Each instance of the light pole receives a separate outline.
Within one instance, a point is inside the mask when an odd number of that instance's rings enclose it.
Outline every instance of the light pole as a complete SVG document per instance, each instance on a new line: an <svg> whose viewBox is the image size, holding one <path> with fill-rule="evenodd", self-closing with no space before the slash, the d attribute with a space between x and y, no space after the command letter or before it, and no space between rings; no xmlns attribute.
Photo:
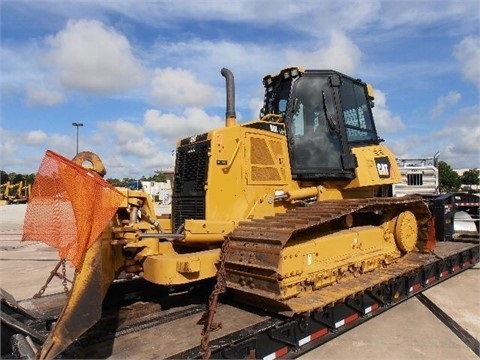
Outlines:
<svg viewBox="0 0 480 360"><path fill-rule="evenodd" d="M71 124L76 127L76 154L78 154L79 150L79 127L83 126L83 123L77 123L75 122Z"/></svg>

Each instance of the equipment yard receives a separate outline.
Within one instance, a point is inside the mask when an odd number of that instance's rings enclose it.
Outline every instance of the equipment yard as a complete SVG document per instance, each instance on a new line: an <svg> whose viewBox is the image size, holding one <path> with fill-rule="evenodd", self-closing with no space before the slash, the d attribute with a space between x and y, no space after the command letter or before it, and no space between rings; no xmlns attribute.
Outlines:
<svg viewBox="0 0 480 360"><path fill-rule="evenodd" d="M331 340L313 349L309 349L307 338L298 342L302 345L300 352L284 354L288 357L299 355L301 359L351 359L353 352L357 359L382 359L386 357L396 359L448 359L452 358L471 359L478 358L480 333L480 301L479 264L403 302L366 322L360 321L361 325L343 333L348 327L347 320L338 326L339 337L330 336ZM121 311L107 324L103 323L101 333L96 333L94 328L76 344L76 356L87 358L126 358L133 359L201 356L199 348L203 326L197 324L205 310L204 293L195 300L195 294L189 293L186 297L180 294L169 303L157 302L133 302L122 310L136 315L124 323ZM63 293L64 285L61 279L54 277L44 293L45 299L31 299L42 287L59 260L56 250L42 243L20 242L26 205L13 205L0 207L0 241L1 247L0 286L28 309L45 306L54 308L51 298L59 299L58 307L62 309L66 296L51 294ZM238 305L229 299L229 303L220 303L214 322L222 322L222 328L209 334L213 353L216 346L223 341L231 341L232 336L241 332L256 331L261 327L280 326L280 320L260 311ZM73 268L67 264L66 277L73 280ZM283 355L277 351L267 358L273 358ZM141 291L129 285L131 294ZM162 317L157 316L159 305L163 308ZM146 296L165 296L157 292Z"/></svg>

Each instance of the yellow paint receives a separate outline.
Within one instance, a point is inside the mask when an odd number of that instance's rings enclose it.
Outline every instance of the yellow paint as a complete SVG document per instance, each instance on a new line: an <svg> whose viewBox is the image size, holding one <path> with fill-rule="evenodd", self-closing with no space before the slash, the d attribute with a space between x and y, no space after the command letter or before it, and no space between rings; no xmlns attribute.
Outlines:
<svg viewBox="0 0 480 360"><path fill-rule="evenodd" d="M381 265L383 261L391 261L400 256L393 236L387 235L382 227L368 226L362 226L343 230L311 240L299 239L292 243L288 243L281 253L281 259L278 271L280 278L281 298L285 299L296 295L302 292L308 292L336 282L344 278L371 271Z"/></svg>
<svg viewBox="0 0 480 360"><path fill-rule="evenodd" d="M208 278L215 276L217 269L216 265L219 259L220 249L197 252L190 254L156 255L147 257L144 262L143 267L143 276L146 280L157 284L166 285L175 285L184 284Z"/></svg>

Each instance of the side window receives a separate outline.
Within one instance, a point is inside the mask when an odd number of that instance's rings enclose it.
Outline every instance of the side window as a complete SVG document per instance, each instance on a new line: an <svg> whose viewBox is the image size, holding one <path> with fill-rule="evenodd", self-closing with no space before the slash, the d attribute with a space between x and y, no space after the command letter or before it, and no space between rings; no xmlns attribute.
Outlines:
<svg viewBox="0 0 480 360"><path fill-rule="evenodd" d="M344 79L341 87L342 109L346 132L348 142L372 142L377 141L377 135L373 125L373 121L366 93L363 85L356 83L349 79Z"/></svg>
<svg viewBox="0 0 480 360"><path fill-rule="evenodd" d="M293 135L296 136L303 136L304 134L304 119L303 108L303 104L299 104L298 108L293 115L292 121L292 125Z"/></svg>

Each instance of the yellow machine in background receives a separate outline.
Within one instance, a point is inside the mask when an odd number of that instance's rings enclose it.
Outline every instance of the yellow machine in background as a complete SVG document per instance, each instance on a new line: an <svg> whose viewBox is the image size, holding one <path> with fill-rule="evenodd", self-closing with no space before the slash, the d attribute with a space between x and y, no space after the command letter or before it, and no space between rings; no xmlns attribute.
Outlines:
<svg viewBox="0 0 480 360"><path fill-rule="evenodd" d="M300 313L315 310L315 294L331 284L353 276L357 277L394 261L426 239L426 224L430 216L426 206L419 198L387 198L389 185L402 181L395 158L378 136L372 116L373 92L365 83L332 70L305 70L293 67L264 78L265 97L260 119L240 124L236 123L233 76L229 70L221 69L227 83L226 127L180 140L177 148L171 217L157 218L150 197L141 191L118 189L124 197L111 222L84 255L84 260L77 269L71 296L53 332L40 352L40 357L53 357L98 320L103 296L114 278L140 276L153 283L170 286L190 283L215 276L218 270L222 243L227 242L222 257L228 287L260 306ZM92 170L102 173L101 161L91 155L81 159L81 164L90 161ZM76 321L81 313L82 322Z"/></svg>
<svg viewBox="0 0 480 360"><path fill-rule="evenodd" d="M8 201L7 202L8 197L7 196L10 189L10 181L8 181L5 183L0 185L0 205L7 205Z"/></svg>
<svg viewBox="0 0 480 360"><path fill-rule="evenodd" d="M25 186L23 181L19 181L18 183L13 184L9 181L0 186L0 205L17 204L23 204L27 203L30 195L31 188L31 184L25 184Z"/></svg>

